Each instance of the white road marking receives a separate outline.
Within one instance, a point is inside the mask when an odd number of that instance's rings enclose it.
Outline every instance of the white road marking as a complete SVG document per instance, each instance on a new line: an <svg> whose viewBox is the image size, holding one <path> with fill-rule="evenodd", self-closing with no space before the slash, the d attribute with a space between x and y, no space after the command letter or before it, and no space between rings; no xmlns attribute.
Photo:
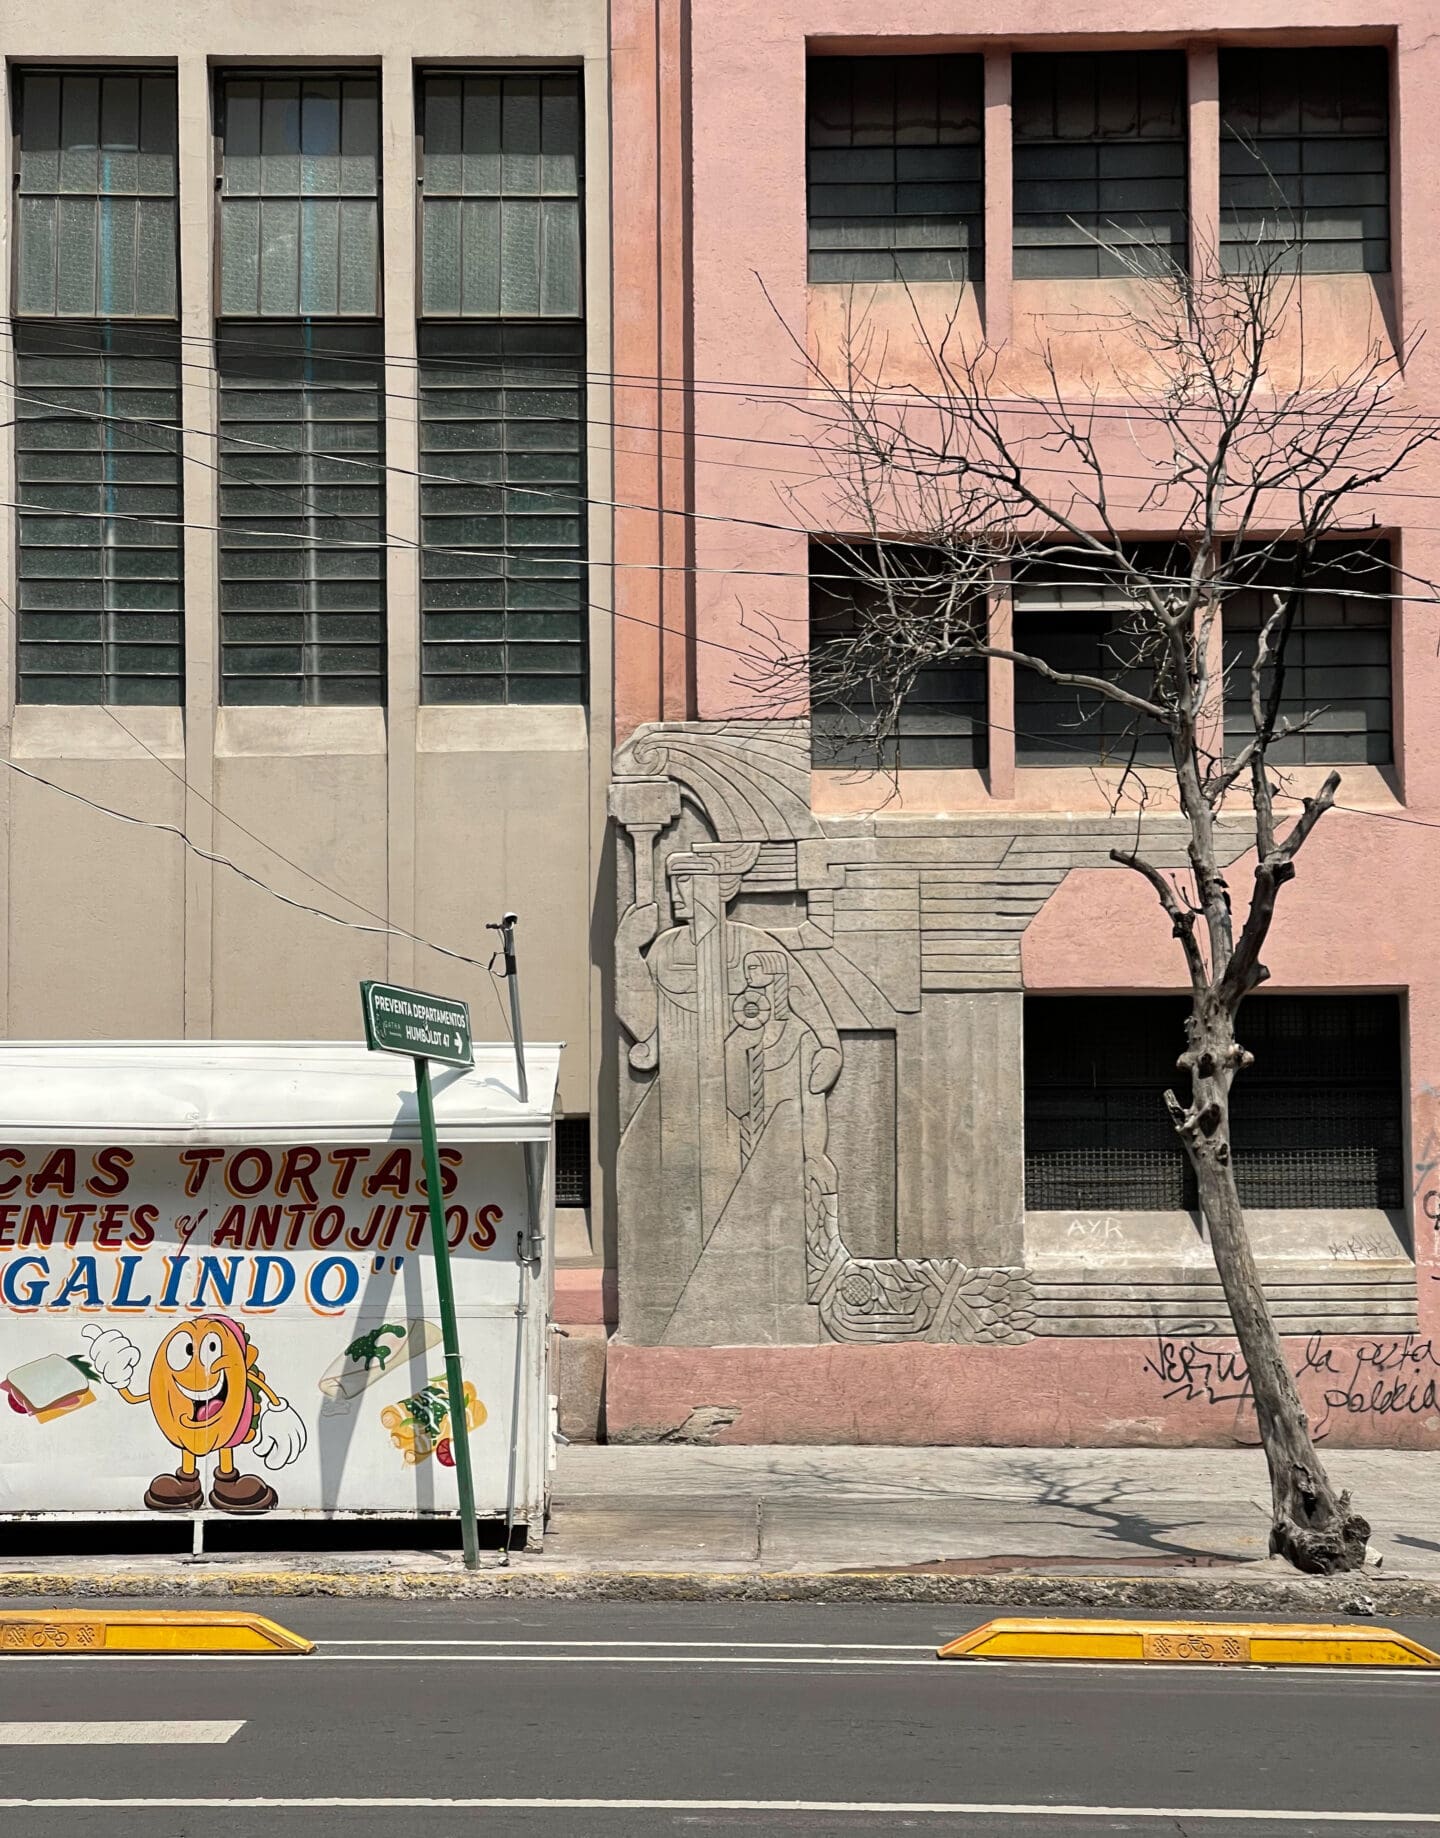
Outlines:
<svg viewBox="0 0 1440 1838"><path fill-rule="evenodd" d="M244 1720L198 1721L105 1721L22 1721L0 1722L0 1746L31 1747L48 1746L226 1744L244 1727Z"/></svg>
<svg viewBox="0 0 1440 1838"><path fill-rule="evenodd" d="M1365 1811L1070 1805L967 1802L866 1802L862 1801L516 1797L393 1797L133 1798L0 1798L0 1810L180 1810L223 1813L235 1810L293 1811L558 1810L701 1813L742 1812L805 1814L1021 1818L1028 1819L1130 1819L1293 1824L1312 1828L1319 1824L1384 1826L1393 1831L1412 1826L1440 1826L1440 1812L1408 1813Z"/></svg>
<svg viewBox="0 0 1440 1838"><path fill-rule="evenodd" d="M323 1639L324 1648L475 1648L494 1649L525 1648L548 1649L678 1649L686 1651L713 1650L734 1654L766 1650L839 1652L860 1651L912 1653L934 1651L934 1647L921 1642L904 1643L772 1642L647 1640L546 1640L521 1637L512 1640L494 1639Z"/></svg>

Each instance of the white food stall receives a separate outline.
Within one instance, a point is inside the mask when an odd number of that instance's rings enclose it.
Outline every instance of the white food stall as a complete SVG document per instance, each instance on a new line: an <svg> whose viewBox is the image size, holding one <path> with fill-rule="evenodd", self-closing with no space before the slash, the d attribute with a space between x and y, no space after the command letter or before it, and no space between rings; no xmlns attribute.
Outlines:
<svg viewBox="0 0 1440 1838"><path fill-rule="evenodd" d="M185 1517L199 1551L208 1519L227 1518L455 1515L456 1475L412 1064L353 1043L84 1043L0 1044L0 1518ZM479 1518L527 1527L533 1545L543 1532L552 1436L547 1364L553 1204L551 1143L560 1048L526 1044L529 1101L520 1101L511 1046L476 1044L473 1069L431 1071ZM528 1218L525 1154L539 1161L538 1220Z"/></svg>

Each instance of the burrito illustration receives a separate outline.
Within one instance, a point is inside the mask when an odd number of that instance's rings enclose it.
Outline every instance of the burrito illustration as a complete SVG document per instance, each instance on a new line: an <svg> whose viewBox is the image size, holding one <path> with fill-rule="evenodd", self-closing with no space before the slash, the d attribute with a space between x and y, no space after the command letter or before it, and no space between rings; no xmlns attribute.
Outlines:
<svg viewBox="0 0 1440 1838"><path fill-rule="evenodd" d="M399 1371L414 1357L440 1344L442 1337L439 1325L419 1318L402 1323L384 1322L359 1334L331 1364L319 1381L319 1388L328 1399L342 1407L385 1376L387 1370Z"/></svg>
<svg viewBox="0 0 1440 1838"><path fill-rule="evenodd" d="M7 1396L12 1410L45 1423L94 1402L87 1369L68 1358L52 1353L11 1370L0 1386Z"/></svg>

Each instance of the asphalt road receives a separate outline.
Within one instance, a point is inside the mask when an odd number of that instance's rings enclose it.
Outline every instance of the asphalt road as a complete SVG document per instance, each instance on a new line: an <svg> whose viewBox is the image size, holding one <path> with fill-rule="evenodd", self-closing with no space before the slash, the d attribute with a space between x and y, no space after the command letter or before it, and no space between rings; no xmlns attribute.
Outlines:
<svg viewBox="0 0 1440 1838"><path fill-rule="evenodd" d="M964 1833L969 1838L1075 1838L1105 1834L1272 1838L1367 1832L1440 1838L1440 1674L936 1663L933 1648L986 1617L968 1609L742 1604L649 1607L301 1602L255 1605L322 1644L315 1657L267 1660L48 1658L0 1661L0 1832L12 1838L471 1838L482 1830L502 1838L654 1838L673 1833ZM1440 1648L1440 1622L1406 1621L1403 1629Z"/></svg>

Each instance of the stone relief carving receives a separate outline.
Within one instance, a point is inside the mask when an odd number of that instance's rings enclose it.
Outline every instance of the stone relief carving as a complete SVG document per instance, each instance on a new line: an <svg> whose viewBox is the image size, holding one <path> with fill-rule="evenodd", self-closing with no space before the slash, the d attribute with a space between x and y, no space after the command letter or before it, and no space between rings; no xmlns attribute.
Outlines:
<svg viewBox="0 0 1440 1838"><path fill-rule="evenodd" d="M1018 1038L1022 932L1072 867L1108 864L1111 846L1134 843L1134 818L816 819L811 809L807 722L654 723L617 750L609 807L623 834L614 998L625 1041L618 1174L623 1335L650 1344L801 1344L820 1340L1020 1343L1037 1334L1134 1333L1152 1298L1161 1315L1193 1304L1199 1332L1211 1327L1219 1287L1198 1272L1149 1283L1113 1270L1026 1268L1018 1110L1008 1143L1001 1113L998 1173L975 1201L1001 1222L913 1217L945 1209L912 1168L894 1200L896 1256L855 1256L845 1240L846 1197L866 1173L832 1159L831 1099L846 1070L846 1034L892 1034L902 1052L940 1051L916 1090L872 1094L904 1147L911 1110L948 1104L958 1083L993 1085L997 1108L1019 1107L1019 1080L995 1060L994 1039ZM1176 819L1146 819L1146 849L1164 866L1184 862L1184 836ZM1355 1302L1362 1332L1373 1302L1394 1323L1394 1291L1378 1302L1374 1271ZM904 1255L906 1243L939 1236L955 1255ZM939 1153L970 1146L946 1140L946 1113L939 1118ZM920 1143L911 1163L936 1154L936 1143ZM1334 1321L1335 1287L1318 1285ZM927 1028L928 1006L946 1022Z"/></svg>

